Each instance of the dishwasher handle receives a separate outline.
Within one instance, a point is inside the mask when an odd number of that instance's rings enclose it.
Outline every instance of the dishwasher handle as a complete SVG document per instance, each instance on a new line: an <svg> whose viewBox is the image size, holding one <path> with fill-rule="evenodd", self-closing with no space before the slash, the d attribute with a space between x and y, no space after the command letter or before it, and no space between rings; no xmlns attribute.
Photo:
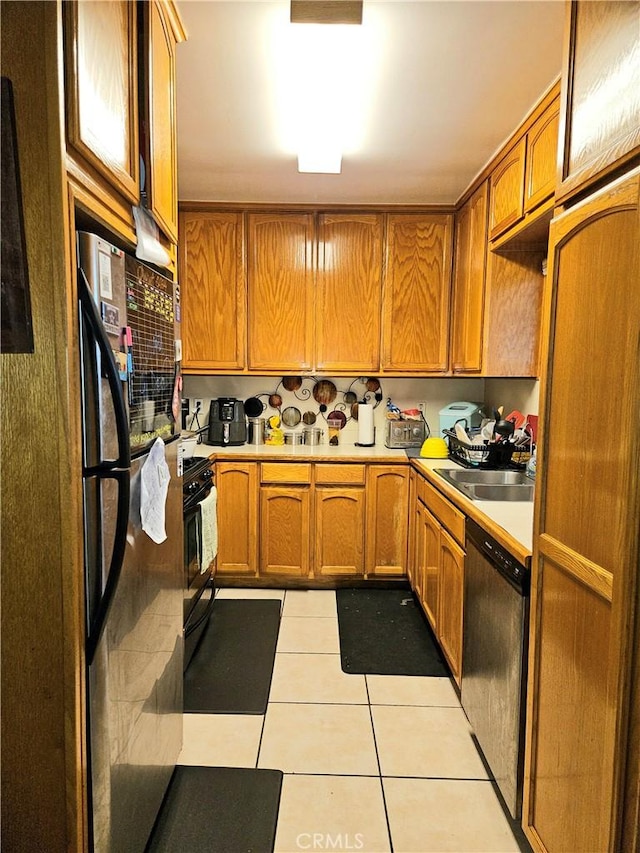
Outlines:
<svg viewBox="0 0 640 853"><path fill-rule="evenodd" d="M478 524L471 519L466 519L466 535L467 543L472 543L490 562L495 569L524 597L528 597L530 592L530 568L520 562Z"/></svg>

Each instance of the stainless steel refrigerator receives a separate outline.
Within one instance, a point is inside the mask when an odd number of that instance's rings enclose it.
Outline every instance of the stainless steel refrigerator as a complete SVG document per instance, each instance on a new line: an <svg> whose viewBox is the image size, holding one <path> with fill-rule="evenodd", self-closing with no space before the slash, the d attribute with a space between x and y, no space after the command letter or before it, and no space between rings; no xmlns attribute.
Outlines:
<svg viewBox="0 0 640 853"><path fill-rule="evenodd" d="M86 604L87 738L89 757L90 835L94 851L144 851L181 747L182 737L183 611L182 574L183 545L181 480L178 469L177 438L174 419L176 379L173 283L94 235L78 233L81 374L82 378L84 539ZM163 476L164 488L151 504L147 499L150 474Z"/></svg>

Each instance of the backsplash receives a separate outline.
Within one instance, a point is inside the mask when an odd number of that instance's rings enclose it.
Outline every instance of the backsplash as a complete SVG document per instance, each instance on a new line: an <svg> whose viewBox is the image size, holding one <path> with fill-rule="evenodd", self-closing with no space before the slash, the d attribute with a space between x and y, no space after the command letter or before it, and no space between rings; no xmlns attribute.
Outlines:
<svg viewBox="0 0 640 853"><path fill-rule="evenodd" d="M439 430L439 411L451 402L464 401L483 403L485 398L485 380L480 378L378 378L380 401L375 401L375 393L368 392L360 377L321 377L333 381L337 390L336 400L328 408L324 418L334 407L342 410L349 419L341 433L341 443L354 443L357 439L357 421L350 417L350 406L344 403L344 394L352 390L360 403L365 395L368 402L377 405L374 411L374 425L376 429L376 444L384 444L387 397L400 409L417 408L423 403L425 417L433 435L437 435ZM243 400L258 396L265 405L263 417L278 414L278 410L268 405L268 397L276 392L282 399L281 412L290 405L298 408L301 413L312 411L318 415L317 425L326 430L326 424L311 393L316 380L312 377L303 377L302 387L296 391L287 391L282 384L282 377L230 376L197 376L189 375L184 377L183 398L189 398L193 412L193 399L203 400L203 409L199 419L200 426L206 425L211 398L227 396ZM302 422L295 430L304 428ZM504 405L511 405L505 398Z"/></svg>

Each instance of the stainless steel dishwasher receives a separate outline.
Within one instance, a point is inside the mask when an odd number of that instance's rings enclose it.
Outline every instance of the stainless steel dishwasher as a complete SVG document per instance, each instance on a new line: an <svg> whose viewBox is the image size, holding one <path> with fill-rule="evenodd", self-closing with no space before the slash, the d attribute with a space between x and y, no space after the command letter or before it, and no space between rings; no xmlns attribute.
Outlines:
<svg viewBox="0 0 640 853"><path fill-rule="evenodd" d="M464 620L461 701L477 740L511 815L517 819L521 816L524 748L524 727L529 613L530 568L520 563L478 525L469 518L466 524L466 548L464 602Z"/></svg>

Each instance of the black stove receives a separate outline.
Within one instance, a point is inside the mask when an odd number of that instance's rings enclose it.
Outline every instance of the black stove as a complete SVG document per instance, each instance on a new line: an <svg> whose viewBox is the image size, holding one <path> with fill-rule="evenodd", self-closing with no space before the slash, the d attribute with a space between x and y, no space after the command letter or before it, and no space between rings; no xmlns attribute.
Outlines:
<svg viewBox="0 0 640 853"><path fill-rule="evenodd" d="M183 510L188 509L201 501L209 490L214 475L213 470L214 463L207 457L194 457L183 459Z"/></svg>

